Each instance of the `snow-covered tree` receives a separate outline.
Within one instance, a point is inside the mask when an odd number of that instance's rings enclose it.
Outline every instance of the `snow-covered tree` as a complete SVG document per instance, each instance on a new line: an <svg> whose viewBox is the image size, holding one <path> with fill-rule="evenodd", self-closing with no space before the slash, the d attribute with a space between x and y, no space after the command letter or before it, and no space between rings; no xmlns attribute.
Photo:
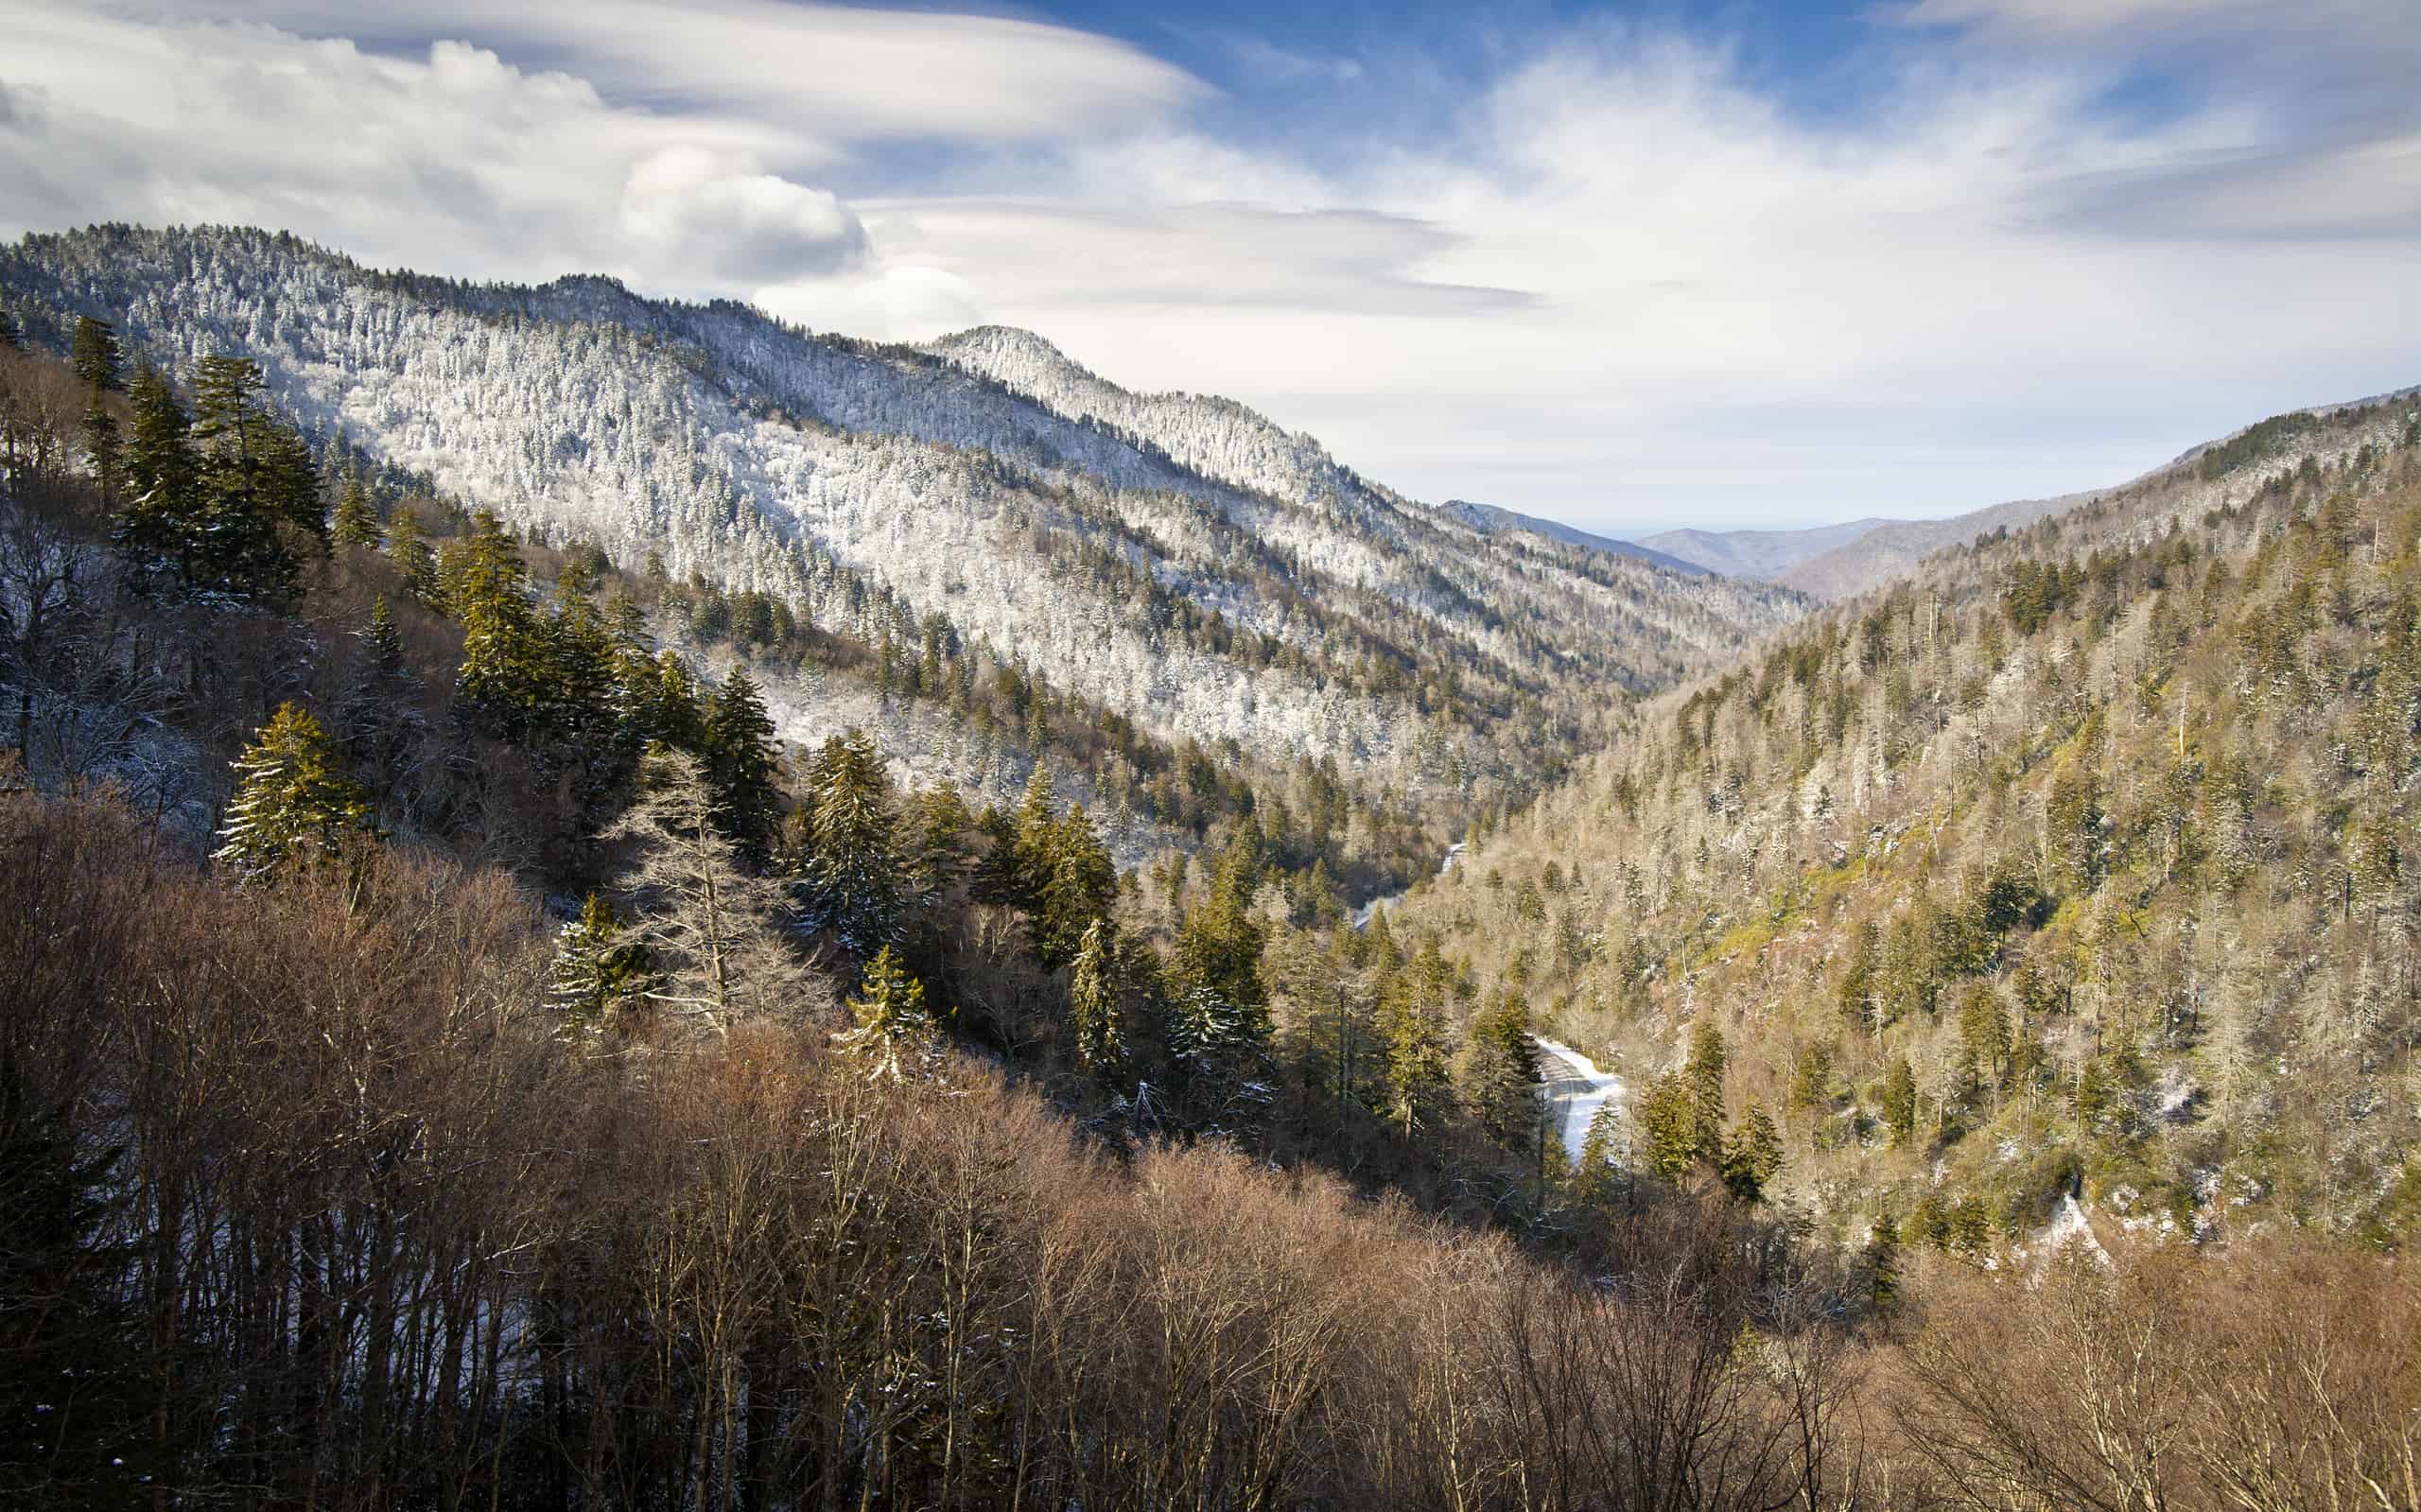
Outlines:
<svg viewBox="0 0 2421 1512"><path fill-rule="evenodd" d="M367 794L340 770L334 743L317 720L298 704L284 704L235 764L237 784L214 860L246 881L266 878L289 860L338 854L349 837L367 834L372 826Z"/></svg>

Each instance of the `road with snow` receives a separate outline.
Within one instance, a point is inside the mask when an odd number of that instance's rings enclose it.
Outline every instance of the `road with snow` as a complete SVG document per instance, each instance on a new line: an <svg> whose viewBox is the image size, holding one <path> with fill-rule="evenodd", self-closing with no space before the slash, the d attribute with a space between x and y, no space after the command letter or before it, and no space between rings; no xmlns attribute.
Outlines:
<svg viewBox="0 0 2421 1512"><path fill-rule="evenodd" d="M1577 1160L1590 1124L1598 1109L1611 1101L1619 1102L1625 1088L1620 1079L1599 1069L1592 1060L1564 1044L1541 1038L1536 1040L1549 1104L1558 1119L1569 1154Z"/></svg>

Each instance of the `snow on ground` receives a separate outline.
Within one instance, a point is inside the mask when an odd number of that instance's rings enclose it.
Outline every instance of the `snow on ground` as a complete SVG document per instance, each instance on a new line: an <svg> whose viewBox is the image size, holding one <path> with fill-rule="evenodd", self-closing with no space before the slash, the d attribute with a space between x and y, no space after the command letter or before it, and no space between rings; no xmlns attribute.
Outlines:
<svg viewBox="0 0 2421 1512"><path fill-rule="evenodd" d="M1619 1078L1599 1069L1589 1057L1559 1042L1540 1038L1535 1041L1543 1058L1549 1098L1559 1113L1568 1152L1577 1160L1590 1124L1599 1108L1621 1098L1625 1087Z"/></svg>

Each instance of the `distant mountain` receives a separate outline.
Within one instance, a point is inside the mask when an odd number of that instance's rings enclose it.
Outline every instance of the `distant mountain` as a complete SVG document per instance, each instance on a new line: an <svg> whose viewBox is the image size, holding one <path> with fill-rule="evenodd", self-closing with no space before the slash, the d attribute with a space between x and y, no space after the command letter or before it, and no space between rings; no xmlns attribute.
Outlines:
<svg viewBox="0 0 2421 1512"><path fill-rule="evenodd" d="M1590 549L1638 559L1686 574L1704 574L1711 569L1682 556L1629 541L1594 534L1559 522L1524 514L1491 505L1463 500L1448 500L1437 507L1440 513L1452 515L1488 534L1521 530Z"/></svg>
<svg viewBox="0 0 2421 1512"><path fill-rule="evenodd" d="M1806 611L1793 591L1673 571L1534 535L1486 532L1359 477L1318 444L1228 399L1130 392L1088 372L1031 333L985 327L919 349L810 333L737 304L657 302L596 276L522 287L374 270L288 235L248 230L104 227L0 247L0 294L51 344L79 312L113 321L136 352L181 374L214 351L257 357L281 407L549 545L592 542L627 569L655 561L672 580L767 594L877 657L939 641L975 664L1029 673L1152 733L1269 763L1333 760L1406 790L1477 795L1518 788L1582 749L1607 687L1647 692L1720 661ZM787 725L804 738L859 710L831 704L823 668L771 692ZM992 732L940 732L982 770Z"/></svg>
<svg viewBox="0 0 2421 1512"><path fill-rule="evenodd" d="M1642 545L1708 570L1734 577L1773 580L1803 562L1848 544L1879 528L1905 522L1872 517L1839 524L1798 530L1745 530L1719 531L1681 529L1641 538Z"/></svg>

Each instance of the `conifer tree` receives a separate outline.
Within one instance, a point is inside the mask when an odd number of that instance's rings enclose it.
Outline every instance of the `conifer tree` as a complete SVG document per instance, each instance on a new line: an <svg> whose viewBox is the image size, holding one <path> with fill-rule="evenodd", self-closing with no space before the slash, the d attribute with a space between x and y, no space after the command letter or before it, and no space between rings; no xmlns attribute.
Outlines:
<svg viewBox="0 0 2421 1512"><path fill-rule="evenodd" d="M1917 1098L1913 1069L1906 1055L1894 1056L1888 1068L1881 1100L1883 1120L1899 1142L1906 1143L1913 1138L1916 1121Z"/></svg>
<svg viewBox="0 0 2421 1512"><path fill-rule="evenodd" d="M1544 1110L1539 1052L1531 1036L1527 1006L1513 994L1499 992L1471 1021L1462 1081L1464 1094L1481 1126L1500 1144L1516 1151L1528 1151Z"/></svg>
<svg viewBox="0 0 2421 1512"><path fill-rule="evenodd" d="M1686 1077L1678 1071L1659 1077L1640 1098L1637 1114L1641 1136L1643 1159L1648 1168L1668 1180L1676 1180L1688 1172L1698 1153L1694 1100Z"/></svg>
<svg viewBox="0 0 2421 1512"><path fill-rule="evenodd" d="M348 835L369 831L371 821L366 794L339 770L334 745L317 720L294 703L284 704L235 765L238 782L215 860L247 882L264 878L290 860L338 854Z"/></svg>
<svg viewBox="0 0 2421 1512"><path fill-rule="evenodd" d="M1617 1161L1621 1144L1619 1105L1611 1099L1598 1106L1587 1127L1571 1183L1576 1200L1603 1211L1613 1206L1622 1177Z"/></svg>
<svg viewBox="0 0 2421 1512"><path fill-rule="evenodd" d="M968 832L975 823L958 788L947 783L915 792L903 817L904 858L913 893L932 899L946 895L969 874Z"/></svg>
<svg viewBox="0 0 2421 1512"><path fill-rule="evenodd" d="M4 306L0 306L0 349L17 350L23 347L22 328L13 314Z"/></svg>
<svg viewBox="0 0 2421 1512"><path fill-rule="evenodd" d="M1407 1138L1440 1123L1450 1109L1452 1089L1446 1032L1434 997L1414 973L1408 971L1381 1000L1379 1029L1385 1042L1385 1114L1402 1137ZM1435 940L1428 943L1428 954L1435 956Z"/></svg>
<svg viewBox="0 0 2421 1512"><path fill-rule="evenodd" d="M1124 1039L1116 977L1119 954L1114 924L1097 916L1088 927L1071 963L1070 996L1071 1032L1079 1064L1099 1075L1114 1071L1123 1060Z"/></svg>
<svg viewBox="0 0 2421 1512"><path fill-rule="evenodd" d="M196 507L199 463L190 440L191 421L168 382L148 363L137 370L130 393L133 423L122 456L126 498L113 521L113 539L141 582L150 583L183 574L187 532Z"/></svg>
<svg viewBox="0 0 2421 1512"><path fill-rule="evenodd" d="M828 739L812 761L809 778L809 852L802 882L812 918L862 958L896 942L903 920L904 887L897 845L897 825L882 760L870 737L856 729Z"/></svg>
<svg viewBox="0 0 2421 1512"><path fill-rule="evenodd" d="M436 555L427 541L417 512L409 505L400 505L393 512L387 533L386 550L400 573L406 592L418 601L434 604L437 597L438 579Z"/></svg>
<svg viewBox="0 0 2421 1512"><path fill-rule="evenodd" d="M412 700L413 679L408 668L403 639L383 594L374 599L371 620L357 633L364 653L350 681L340 713L347 756L367 775L374 790L383 797L391 791L407 751L422 728L422 719Z"/></svg>
<svg viewBox="0 0 2421 1512"><path fill-rule="evenodd" d="M367 491L358 478L348 480L340 494L331 523L330 537L336 545L375 551L383 543L383 532Z"/></svg>
<svg viewBox="0 0 2421 1512"><path fill-rule="evenodd" d="M898 1082L920 1074L932 1065L935 1051L934 1024L926 1007L924 984L906 972L888 945L879 949L869 963L859 993L847 1001L854 1027L835 1036L842 1049L863 1067L868 1078Z"/></svg>
<svg viewBox="0 0 2421 1512"><path fill-rule="evenodd" d="M1097 837L1081 803L1046 830L1047 852L1034 860L1044 877L1036 901L1033 928L1036 955L1046 968L1055 970L1072 960L1087 930L1106 913L1117 889L1116 864Z"/></svg>
<svg viewBox="0 0 2421 1512"><path fill-rule="evenodd" d="M71 364L76 376L97 393L106 391L121 391L125 385L121 344L113 325L91 316L78 316L71 336Z"/></svg>
<svg viewBox="0 0 2421 1512"><path fill-rule="evenodd" d="M105 502L114 507L122 489L124 461L122 434L116 419L96 391L83 418L81 438L86 459Z"/></svg>
<svg viewBox="0 0 2421 1512"><path fill-rule="evenodd" d="M618 1005L640 996L646 990L648 974L645 951L626 939L622 922L610 903L591 892L579 917L566 924L561 931L549 975L549 1001L575 1028L591 1028L602 1022Z"/></svg>
<svg viewBox="0 0 2421 1512"><path fill-rule="evenodd" d="M1709 1015L1701 1014L1693 1025L1691 1051L1683 1073L1689 1086L1692 1109L1692 1145L1696 1156L1718 1163L1724 1154L1724 1079L1729 1058L1723 1035Z"/></svg>
<svg viewBox="0 0 2421 1512"><path fill-rule="evenodd" d="M780 818L779 756L774 739L775 727L756 685L744 669L735 669L708 702L704 721L707 775L715 792L717 823L750 864L761 868L768 860Z"/></svg>
<svg viewBox="0 0 2421 1512"><path fill-rule="evenodd" d="M1719 1171L1729 1190L1744 1202L1761 1202L1768 1184L1782 1166L1784 1154L1780 1132L1761 1105L1751 1103L1725 1143Z"/></svg>

